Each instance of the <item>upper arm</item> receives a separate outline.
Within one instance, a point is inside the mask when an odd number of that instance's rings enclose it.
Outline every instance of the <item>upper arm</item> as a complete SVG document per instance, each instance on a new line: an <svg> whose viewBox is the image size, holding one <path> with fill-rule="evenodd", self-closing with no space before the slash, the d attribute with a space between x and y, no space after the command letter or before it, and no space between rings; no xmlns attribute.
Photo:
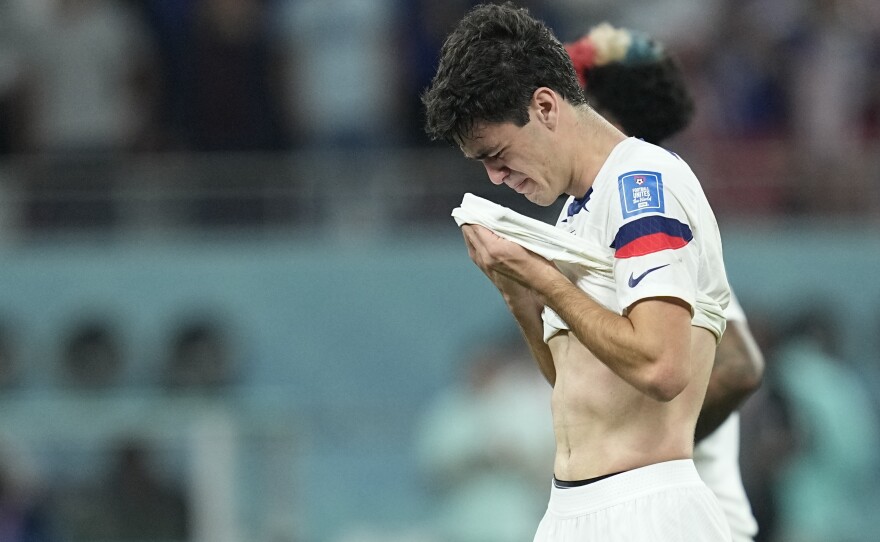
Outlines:
<svg viewBox="0 0 880 542"><path fill-rule="evenodd" d="M628 316L640 346L643 350L652 354L648 372L644 377L646 385L659 397L673 398L687 386L691 372L691 339L692 319L689 305L677 298L651 298L642 300L631 307Z"/></svg>
<svg viewBox="0 0 880 542"><path fill-rule="evenodd" d="M717 349L707 396L707 402L720 395L731 395L742 400L759 387L763 377L764 367L764 358L746 322L737 320L729 320L727 328Z"/></svg>
<svg viewBox="0 0 880 542"><path fill-rule="evenodd" d="M680 353L689 351L690 343L691 314L689 305L680 299L671 297L645 299L638 302L629 309L628 316L636 333L651 350L658 352L671 352Z"/></svg>
<svg viewBox="0 0 880 542"><path fill-rule="evenodd" d="M727 328L716 350L713 367L702 407L695 431L695 438L698 442L713 432L727 419L729 415L740 407L746 399L760 387L764 372L764 358L743 316L743 319L732 318L728 320Z"/></svg>

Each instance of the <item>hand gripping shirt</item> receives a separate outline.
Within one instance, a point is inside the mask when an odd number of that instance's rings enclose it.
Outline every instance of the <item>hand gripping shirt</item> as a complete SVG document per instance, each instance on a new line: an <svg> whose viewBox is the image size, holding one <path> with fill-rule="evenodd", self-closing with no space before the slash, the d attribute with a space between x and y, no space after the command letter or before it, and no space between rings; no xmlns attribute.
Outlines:
<svg viewBox="0 0 880 542"><path fill-rule="evenodd" d="M580 198L569 197L555 226L603 247L608 273L591 272L578 265L557 262L557 268L580 288L606 308L624 316L638 300L659 297L674 297L685 301L691 308L693 325L710 329L719 341L725 327L724 311L728 304L730 293L722 256L720 235L714 214L697 179L687 164L674 153L635 138L628 138L614 147L587 194ZM545 307L542 314L545 341L568 326L551 308Z"/></svg>

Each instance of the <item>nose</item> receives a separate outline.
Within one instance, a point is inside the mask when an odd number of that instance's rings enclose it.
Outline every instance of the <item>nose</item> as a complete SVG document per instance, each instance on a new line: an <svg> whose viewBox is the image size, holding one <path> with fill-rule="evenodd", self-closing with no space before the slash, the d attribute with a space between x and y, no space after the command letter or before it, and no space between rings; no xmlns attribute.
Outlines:
<svg viewBox="0 0 880 542"><path fill-rule="evenodd" d="M505 166L496 166L488 163L484 163L486 170L490 180L493 184L498 185L504 184L504 180L510 173L509 169Z"/></svg>

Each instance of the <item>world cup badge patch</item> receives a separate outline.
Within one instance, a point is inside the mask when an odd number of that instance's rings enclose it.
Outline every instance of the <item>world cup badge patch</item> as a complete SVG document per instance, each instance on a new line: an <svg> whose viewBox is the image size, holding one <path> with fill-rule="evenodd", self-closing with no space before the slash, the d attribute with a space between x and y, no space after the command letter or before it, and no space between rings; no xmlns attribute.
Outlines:
<svg viewBox="0 0 880 542"><path fill-rule="evenodd" d="M659 172L645 171L634 171L618 176L618 186L621 200L621 204L624 220L641 213L652 212L664 213L665 209L663 194L662 177Z"/></svg>

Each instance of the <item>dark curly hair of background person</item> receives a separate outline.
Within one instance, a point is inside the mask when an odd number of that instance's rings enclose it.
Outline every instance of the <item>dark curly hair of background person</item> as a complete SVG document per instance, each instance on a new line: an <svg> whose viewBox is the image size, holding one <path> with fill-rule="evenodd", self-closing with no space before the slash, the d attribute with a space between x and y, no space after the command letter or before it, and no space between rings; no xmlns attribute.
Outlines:
<svg viewBox="0 0 880 542"><path fill-rule="evenodd" d="M674 58L667 56L655 62L632 64L616 62L587 69L584 74L587 83L586 93L591 105L601 113L607 113L614 117L626 133L656 144L686 127L694 114L694 103L686 88L680 68Z"/></svg>

